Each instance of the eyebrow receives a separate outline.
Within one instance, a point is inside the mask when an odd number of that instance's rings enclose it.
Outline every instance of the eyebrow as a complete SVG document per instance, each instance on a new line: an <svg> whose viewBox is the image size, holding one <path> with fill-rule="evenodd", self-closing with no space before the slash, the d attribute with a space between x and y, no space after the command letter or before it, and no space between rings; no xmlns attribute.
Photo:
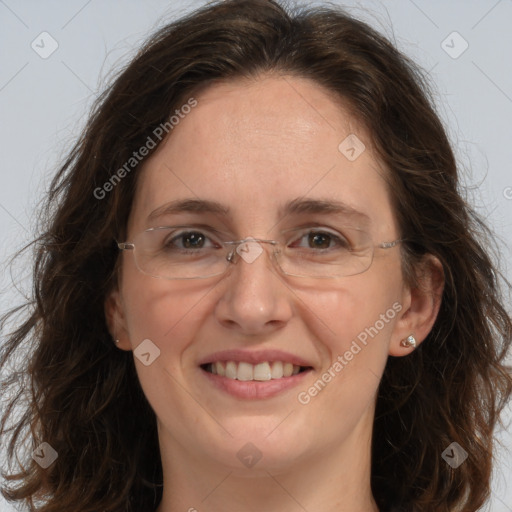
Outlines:
<svg viewBox="0 0 512 512"><path fill-rule="evenodd" d="M228 215L230 209L215 201L195 199L184 199L180 200L175 200L165 204L151 212L147 218L147 222L166 215L184 213L188 212L193 213L211 213L223 215Z"/></svg>
<svg viewBox="0 0 512 512"><path fill-rule="evenodd" d="M369 224L371 219L368 215L343 202L327 199L329 200L315 199L302 199L298 198L287 203L284 208L282 213L285 215L298 214L332 214L341 215L354 218L366 224Z"/></svg>
<svg viewBox="0 0 512 512"><path fill-rule="evenodd" d="M284 207L280 208L279 213L280 218L290 215L309 214L334 214L354 218L366 224L370 224L370 217L364 213L342 202L328 199L304 199L298 198L288 202ZM185 213L210 213L225 216L229 216L230 212L229 208L216 201L188 198L169 202L151 212L147 218L148 222L167 215Z"/></svg>

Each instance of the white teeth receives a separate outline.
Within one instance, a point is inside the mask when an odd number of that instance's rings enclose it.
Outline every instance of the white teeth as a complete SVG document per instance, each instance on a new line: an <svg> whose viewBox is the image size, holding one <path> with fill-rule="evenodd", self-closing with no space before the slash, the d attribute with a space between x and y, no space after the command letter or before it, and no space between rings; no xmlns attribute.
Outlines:
<svg viewBox="0 0 512 512"><path fill-rule="evenodd" d="M217 362L213 364L216 366L216 370L217 374L221 376L225 376L226 374L224 363L220 362Z"/></svg>
<svg viewBox="0 0 512 512"><path fill-rule="evenodd" d="M266 381L271 380L271 371L270 366L268 362L264 362L254 366L254 380L261 381Z"/></svg>
<svg viewBox="0 0 512 512"><path fill-rule="evenodd" d="M253 365L249 363L243 362L239 362L238 366L237 379L237 380L244 381L248 381L253 380Z"/></svg>
<svg viewBox="0 0 512 512"><path fill-rule="evenodd" d="M272 363L271 373L271 377L275 379L276 378L282 378L283 376L283 363L280 361L276 361Z"/></svg>
<svg viewBox="0 0 512 512"><path fill-rule="evenodd" d="M226 369L225 376L228 378L232 379L236 379L237 377L237 365L234 361L230 361L226 363Z"/></svg>
<svg viewBox="0 0 512 512"><path fill-rule="evenodd" d="M266 381L274 379L280 379L284 377L290 377L299 373L301 367L288 362L277 361L271 362L263 362L255 365L245 362L239 362L229 361L227 362L217 362L207 365L207 370L211 373L234 380L245 381Z"/></svg>

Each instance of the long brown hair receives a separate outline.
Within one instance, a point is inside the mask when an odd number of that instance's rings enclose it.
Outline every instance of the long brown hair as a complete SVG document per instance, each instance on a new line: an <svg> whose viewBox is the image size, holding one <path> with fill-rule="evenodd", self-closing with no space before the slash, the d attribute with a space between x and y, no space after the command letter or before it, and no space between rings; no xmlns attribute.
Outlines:
<svg viewBox="0 0 512 512"><path fill-rule="evenodd" d="M140 388L131 353L117 350L105 324L104 303L107 292L116 286L115 269L119 253L113 239L123 240L136 186L139 165L134 165L118 179L113 178L164 122L195 92L215 80L253 78L268 72L309 78L343 99L370 134L374 149L390 172L389 186L403 240L402 254L405 279L413 284L422 255L434 254L443 265L446 280L439 317L427 339L409 357L389 358L379 389L374 426L372 464L372 491L382 511L396 506L423 512L476 511L489 495L494 428L512 389L512 379L503 361L512 339L512 321L503 304L499 273L489 255L492 234L462 198L455 158L420 69L371 27L334 7L285 7L272 0L229 0L209 5L157 31L97 101L84 132L56 174L46 200L41 234L31 245L35 254L33 300L4 316L3 324L16 313L27 314L23 322L5 338L0 364L5 369L18 353L30 353L23 366L2 381L2 393L10 393L0 432L8 440L9 462L21 461L23 465L11 469L3 493L10 500L25 500L30 509L48 512L153 511L162 497L162 474L155 417ZM58 459L45 470L22 449L32 450L45 441L57 451ZM467 461L453 470L440 456L451 442L458 442L469 454Z"/></svg>

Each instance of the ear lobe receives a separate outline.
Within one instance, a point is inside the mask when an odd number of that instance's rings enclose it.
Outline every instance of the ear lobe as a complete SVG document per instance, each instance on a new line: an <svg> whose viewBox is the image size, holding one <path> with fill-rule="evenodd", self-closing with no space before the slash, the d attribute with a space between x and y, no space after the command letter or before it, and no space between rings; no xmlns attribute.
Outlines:
<svg viewBox="0 0 512 512"><path fill-rule="evenodd" d="M124 309L121 298L120 293L117 288L107 294L104 305L105 318L109 332L113 339L112 343L115 343L118 348L125 350L131 350L131 346L129 340L124 313Z"/></svg>
<svg viewBox="0 0 512 512"><path fill-rule="evenodd" d="M400 343L412 335L416 340L416 347L426 338L432 329L437 317L440 308L444 286L444 273L442 265L438 258L429 254L424 257L417 270L417 283L412 287L407 287L404 291L402 304L409 304L401 313L401 317L397 320L389 350L389 355L396 356L403 356L409 354L415 347L405 347Z"/></svg>

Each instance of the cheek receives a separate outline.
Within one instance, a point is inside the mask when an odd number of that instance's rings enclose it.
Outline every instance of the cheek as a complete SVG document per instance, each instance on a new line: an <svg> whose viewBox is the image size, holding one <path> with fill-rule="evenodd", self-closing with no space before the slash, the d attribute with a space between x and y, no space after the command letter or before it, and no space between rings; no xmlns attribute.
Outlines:
<svg viewBox="0 0 512 512"><path fill-rule="evenodd" d="M124 281L123 294L125 298L125 310L128 333L133 350L145 339L150 339L160 349L162 358L173 367L177 365L177 360L187 346L193 339L193 331L199 327L206 296L210 290L201 283L195 283L156 279L144 275L137 271L137 274L127 275Z"/></svg>
<svg viewBox="0 0 512 512"><path fill-rule="evenodd" d="M380 268L376 267L363 274L344 279L337 289L325 290L321 293L312 291L302 298L304 302L310 305L309 317L307 322L318 351L323 354L323 367L319 378L328 383L324 391L321 383L317 386L321 390L322 397L315 401L319 404L327 402L333 406L340 414L347 410L362 411L370 402L377 390L389 353L389 346L395 324L402 308L400 302L402 282L399 264Z"/></svg>
<svg viewBox="0 0 512 512"><path fill-rule="evenodd" d="M381 275L366 274L344 279L343 288L322 293L310 293L309 302L312 306L310 316L310 328L313 332L319 350L323 351L325 364L310 387L300 390L302 394L298 396L299 403L305 405L305 411L317 414L322 417L328 409L330 417L340 418L341 423L334 422L326 430L326 435L338 436L340 431L349 432L371 406L375 398L388 355L390 338L401 306L399 300L399 281L396 272L385 278Z"/></svg>
<svg viewBox="0 0 512 512"><path fill-rule="evenodd" d="M185 391L184 361L188 347L192 345L204 317L208 291L203 284L200 291L194 285L154 279L141 274L130 280L126 279L124 289L126 318L130 342L134 351L134 356L138 378L145 395L158 417L167 424L172 423L175 411L186 411L194 417L199 414L191 402L189 394ZM149 339L151 343L149 351L156 350L154 360L152 353L149 365L144 364L138 356L142 351L137 349L143 342L147 344Z"/></svg>
<svg viewBox="0 0 512 512"><path fill-rule="evenodd" d="M399 301L400 294L396 286L388 286L380 280L364 279L360 276L356 276L345 281L342 288L310 293L308 298L304 297L304 302L312 305L312 322L316 317L316 324L323 323L325 327L322 332L329 332L331 340L329 344L332 348L343 349L350 341L358 338L364 342L365 332L370 339L377 338L389 338L400 306Z"/></svg>

